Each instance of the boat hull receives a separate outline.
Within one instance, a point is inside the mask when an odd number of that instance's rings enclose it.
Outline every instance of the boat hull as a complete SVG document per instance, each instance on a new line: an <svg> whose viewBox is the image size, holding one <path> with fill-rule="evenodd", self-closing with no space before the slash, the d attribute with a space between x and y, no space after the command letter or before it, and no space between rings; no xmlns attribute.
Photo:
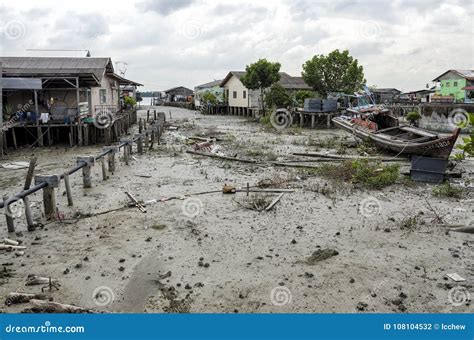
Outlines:
<svg viewBox="0 0 474 340"><path fill-rule="evenodd" d="M398 154L412 155L413 154L421 156L447 159L451 153L461 129L455 129L452 135L444 137L439 136L435 139L424 142L416 142L408 140L400 140L392 139L388 136L384 134L378 134L374 131L366 127L360 126L350 121L350 120L339 117L336 117L332 120L335 125L352 133L356 136L364 140L373 142L379 149L389 150Z"/></svg>

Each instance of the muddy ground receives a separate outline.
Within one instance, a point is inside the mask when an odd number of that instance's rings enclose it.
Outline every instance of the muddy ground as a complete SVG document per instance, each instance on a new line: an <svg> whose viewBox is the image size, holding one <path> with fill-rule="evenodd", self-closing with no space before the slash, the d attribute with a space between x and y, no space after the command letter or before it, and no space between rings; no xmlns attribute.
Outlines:
<svg viewBox="0 0 474 340"><path fill-rule="evenodd" d="M21 241L27 248L23 257L11 252L0 253L0 264L13 271L12 277L2 275L0 287L3 297L10 292L41 292L41 286L24 286L29 274L59 279L60 287L50 293L55 301L110 312L187 312L262 313L376 312L473 312L471 303L453 303L452 287L463 286L462 294L474 295L474 239L472 234L446 232L445 227L432 222L437 212L447 224L472 225L473 208L472 189L461 198L433 197L433 185L414 183L401 177L396 184L380 190L358 188L349 183L340 183L301 168L275 167L268 163L252 164L225 161L185 153L189 136L219 137L217 153L264 161L299 159L292 152L330 151L357 154L361 149L349 147L344 151L333 141L353 143L350 134L337 130L291 128L278 131L243 117L227 116L205 116L181 109L156 107L166 112L168 121L179 129L165 131L160 145L141 156L135 153L129 167L120 158L117 170L102 182L100 165L93 167L93 188L83 189L80 172L71 176L74 195L74 207L68 207L63 185L57 191L58 209L63 220L49 223L42 216L42 195L36 192L31 198L35 218L46 225L30 232L26 230L24 215L15 220L17 233L7 233L4 216L0 220L0 236ZM161 199L212 190L221 190L224 184L254 186L261 181L275 188L295 189L293 193L285 193L272 210L260 212L246 208L246 193L227 194L213 193L160 202ZM101 147L22 149L9 156L9 160L28 160L31 155L38 156L38 173L54 174L74 165L76 156L99 154ZM21 191L26 170L8 170L0 169L0 195L11 195ZM157 203L147 205L147 212L143 213L133 207L91 217L87 216L124 206L127 202L125 190L144 201L156 199ZM319 261L308 261L313 252L326 249L337 251L321 253L332 255ZM3 312L19 312L30 305L2 306ZM444 276L448 273L457 273L467 280L459 284ZM473 179L473 162L465 162L466 178ZM376 205L361 206L369 197ZM145 117L143 109L138 116Z"/></svg>

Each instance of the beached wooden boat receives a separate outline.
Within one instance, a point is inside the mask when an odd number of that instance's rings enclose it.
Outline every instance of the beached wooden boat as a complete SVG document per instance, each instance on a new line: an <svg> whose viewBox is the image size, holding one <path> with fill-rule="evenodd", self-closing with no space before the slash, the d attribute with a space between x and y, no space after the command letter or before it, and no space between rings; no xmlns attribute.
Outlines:
<svg viewBox="0 0 474 340"><path fill-rule="evenodd" d="M452 134L447 136L441 136L432 132L406 125L398 125L398 119L390 115L386 112L382 112L377 110L369 110L364 113L357 111L358 116L353 117L347 116L341 116L333 118L332 121L335 125L353 133L356 136L364 140L372 141L379 148L392 151L398 154L411 154L429 157L448 159L460 132L460 128L456 128ZM352 110L347 110L353 114L357 112Z"/></svg>

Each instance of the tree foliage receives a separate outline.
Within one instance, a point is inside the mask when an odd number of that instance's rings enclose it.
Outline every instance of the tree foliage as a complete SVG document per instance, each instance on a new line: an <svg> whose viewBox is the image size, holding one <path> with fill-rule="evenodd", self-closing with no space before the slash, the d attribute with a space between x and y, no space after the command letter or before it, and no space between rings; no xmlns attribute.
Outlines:
<svg viewBox="0 0 474 340"><path fill-rule="evenodd" d="M263 111L265 112L264 97L264 90L270 87L274 84L280 80L279 70L280 71L281 64L277 62L270 62L265 59L260 59L256 62L246 66L246 73L241 77L241 81L245 87L251 90L260 90L260 94L261 98Z"/></svg>
<svg viewBox="0 0 474 340"><path fill-rule="evenodd" d="M462 144L458 145L457 148L462 151L460 158L463 159L467 156L470 157L474 157L474 113L468 113L467 116L468 120L460 124L461 129L462 128L467 128L470 134L466 137L462 137Z"/></svg>
<svg viewBox="0 0 474 340"><path fill-rule="evenodd" d="M266 93L265 97L266 105L270 107L281 108L289 106L292 104L292 99L290 95L282 86L278 84L275 84L271 86L271 87Z"/></svg>
<svg viewBox="0 0 474 340"><path fill-rule="evenodd" d="M217 103L217 97L212 93L208 91L204 92L201 98L202 98L203 103L207 105L209 103L213 105Z"/></svg>
<svg viewBox="0 0 474 340"><path fill-rule="evenodd" d="M298 90L295 94L295 99L299 106L303 106L304 104L304 100L308 98L313 98L317 95L314 92L306 90Z"/></svg>
<svg viewBox="0 0 474 340"><path fill-rule="evenodd" d="M340 52L337 48L326 56L322 55L316 55L311 59L307 61L303 65L303 69L302 76L306 83L314 88L314 90L326 96L328 92L336 92L341 91L347 93L352 93L360 89L365 82L363 68L362 66L358 64L358 60L354 58L350 55L348 49Z"/></svg>

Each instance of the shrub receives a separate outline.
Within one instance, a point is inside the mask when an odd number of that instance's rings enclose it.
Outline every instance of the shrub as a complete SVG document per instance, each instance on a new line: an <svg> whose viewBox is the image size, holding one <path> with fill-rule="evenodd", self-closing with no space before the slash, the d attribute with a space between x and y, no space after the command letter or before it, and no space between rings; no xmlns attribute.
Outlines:
<svg viewBox="0 0 474 340"><path fill-rule="evenodd" d="M414 112L409 112L406 116L406 120L412 125L419 121L421 119L421 115L417 112L413 111Z"/></svg>
<svg viewBox="0 0 474 340"><path fill-rule="evenodd" d="M464 196L464 189L460 187L452 185L450 185L452 184L448 182L437 186L433 188L432 192L434 196L442 197L461 198Z"/></svg>
<svg viewBox="0 0 474 340"><path fill-rule="evenodd" d="M399 165L397 164L386 165L369 161L367 160L361 159L359 160L352 160L343 162L339 164L326 164L318 168L318 173L323 176L337 180L346 181L371 189L379 189L394 184L399 177Z"/></svg>
<svg viewBox="0 0 474 340"><path fill-rule="evenodd" d="M136 102L135 98L127 96L124 99L124 103L128 108L128 106L133 107L135 106L137 102Z"/></svg>

